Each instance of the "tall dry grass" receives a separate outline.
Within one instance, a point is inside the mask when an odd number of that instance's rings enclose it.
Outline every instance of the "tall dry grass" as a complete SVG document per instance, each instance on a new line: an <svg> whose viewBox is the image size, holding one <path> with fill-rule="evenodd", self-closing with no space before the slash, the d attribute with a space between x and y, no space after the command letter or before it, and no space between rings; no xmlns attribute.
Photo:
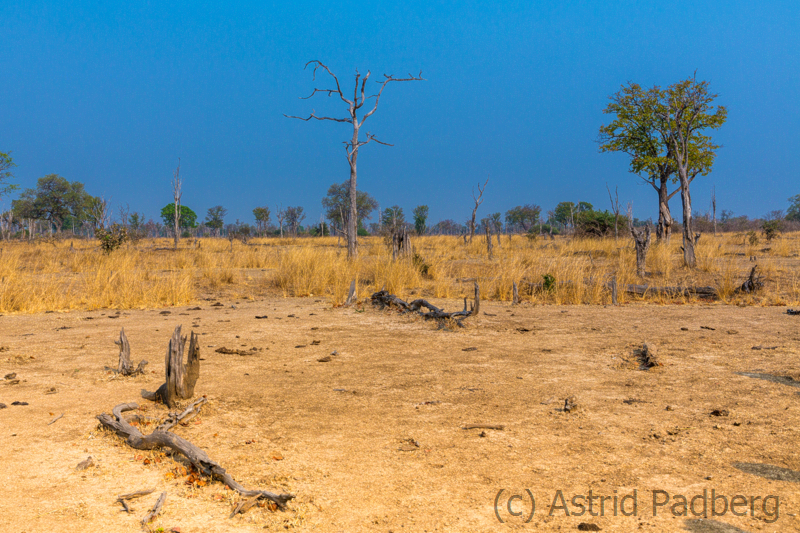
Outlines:
<svg viewBox="0 0 800 533"><path fill-rule="evenodd" d="M523 300L532 303L571 304L610 304L608 284L614 277L618 284L648 284L652 286L715 286L723 302L774 305L800 303L800 234L783 234L770 243L752 244L742 235L725 234L720 236L704 235L697 248L697 269L683 268L679 236L674 236L670 244L654 242L647 257L647 279L637 278L632 238L584 239L565 238L529 240L526 236L502 236L499 246L494 239L492 260L488 258L485 237L477 237L465 244L461 237L431 236L413 238L414 255L395 260L381 237L362 238L357 259L349 261L343 246L333 237L306 239L254 239L246 245L221 239L186 240L175 252L167 239L144 241L105 255L92 241L49 243L5 242L0 245L0 313L24 313L51 310L107 308L144 308L187 304L203 297L257 298L269 295L326 297L335 305L345 300L352 279L357 281L361 296L383 288L402 297L457 298L471 295L473 279L479 282L484 299L511 301L513 283L518 282ZM735 292L754 263L753 257L766 277L766 288L757 295L742 295ZM642 297L620 292L620 303L646 300L651 302L692 301L653 294Z"/></svg>

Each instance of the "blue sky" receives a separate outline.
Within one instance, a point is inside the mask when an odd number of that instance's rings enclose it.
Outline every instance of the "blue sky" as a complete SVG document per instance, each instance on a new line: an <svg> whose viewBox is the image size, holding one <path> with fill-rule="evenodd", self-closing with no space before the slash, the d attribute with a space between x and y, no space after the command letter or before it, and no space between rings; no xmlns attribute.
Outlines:
<svg viewBox="0 0 800 533"><path fill-rule="evenodd" d="M795 1L678 1L669 3L580 1L347 3L313 2L51 2L6 0L0 4L0 70L0 151L12 151L18 185L33 187L37 178L52 172L85 183L88 191L154 217L171 199L170 178L180 156L185 203L203 217L209 207L220 204L230 211L225 222L252 221L252 209L259 205L302 205L311 221L318 220L327 187L350 176L342 143L352 135L348 124L292 121L282 114L326 113L344 117L342 102L322 96L300 101L316 86L302 65L314 58L327 63L345 87L352 87L355 69L372 72L372 78L421 72L427 81L390 84L365 128L393 146L367 145L359 156L359 188L375 196L382 207L399 204L408 213L418 204L429 204L431 222L447 218L465 221L471 212L471 187L490 178L479 216L531 202L551 210L559 200L586 201L608 209L606 186L618 186L621 202L631 201L637 218L657 217L655 192L629 173L626 155L598 153L596 139L608 97L626 82L666 85L693 75L708 81L730 113L727 123L712 135L722 145L712 175L696 179L692 192L696 210L708 210L711 186L716 185L718 208L755 217L788 206L787 197L800 193L800 134L800 9ZM679 197L670 204L679 218Z"/></svg>

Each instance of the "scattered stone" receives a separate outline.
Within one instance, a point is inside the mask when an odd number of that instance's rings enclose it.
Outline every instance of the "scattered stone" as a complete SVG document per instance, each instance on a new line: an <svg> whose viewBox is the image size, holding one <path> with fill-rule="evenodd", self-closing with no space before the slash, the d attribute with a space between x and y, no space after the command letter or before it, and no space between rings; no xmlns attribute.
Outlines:
<svg viewBox="0 0 800 533"><path fill-rule="evenodd" d="M563 407L564 412L568 413L576 411L578 407L577 401L575 396L571 396L565 399L564 408Z"/></svg>
<svg viewBox="0 0 800 533"><path fill-rule="evenodd" d="M266 319L269 317L266 315L263 315L259 316L255 316L256 319Z"/></svg>
<svg viewBox="0 0 800 533"><path fill-rule="evenodd" d="M95 466L95 462L91 456L90 455L87 459L81 462L76 466L76 470L80 471L85 470L93 466Z"/></svg>
<svg viewBox="0 0 800 533"><path fill-rule="evenodd" d="M681 327L681 329L680 327L681 331L689 331L689 328L687 327Z"/></svg>
<svg viewBox="0 0 800 533"><path fill-rule="evenodd" d="M17 374L15 373L8 373L10 374L6 374L4 377L5 380L11 380L15 378L16 378Z"/></svg>
<svg viewBox="0 0 800 533"><path fill-rule="evenodd" d="M29 405L28 402L15 401L10 405L17 406L25 406Z"/></svg>
<svg viewBox="0 0 800 533"><path fill-rule="evenodd" d="M321 341L319 340L314 340L311 342L311 346L316 346L321 344Z"/></svg>
<svg viewBox="0 0 800 533"><path fill-rule="evenodd" d="M202 310L200 306L192 308L187 309L187 310L192 311L198 311Z"/></svg>
<svg viewBox="0 0 800 533"><path fill-rule="evenodd" d="M665 410L668 411L674 411L674 408L672 406L668 405L669 406L666 406Z"/></svg>
<svg viewBox="0 0 800 533"><path fill-rule="evenodd" d="M726 334L733 335L740 333L736 330L728 330Z"/></svg>
<svg viewBox="0 0 800 533"><path fill-rule="evenodd" d="M339 354L337 350L333 350L335 351L332 351L330 355L334 356L338 356Z"/></svg>
<svg viewBox="0 0 800 533"><path fill-rule="evenodd" d="M717 329L712 327L706 326L700 326L701 329L704 329L714 331Z"/></svg>
<svg viewBox="0 0 800 533"><path fill-rule="evenodd" d="M729 411L725 409L714 409L710 414L711 416L720 417L725 417L729 416Z"/></svg>
<svg viewBox="0 0 800 533"><path fill-rule="evenodd" d="M325 356L316 360L319 362L329 362L333 359L329 356Z"/></svg>
<svg viewBox="0 0 800 533"><path fill-rule="evenodd" d="M214 304L211 304L211 307L221 307L225 306L223 304L219 302L215 302Z"/></svg>
<svg viewBox="0 0 800 533"><path fill-rule="evenodd" d="M308 345L296 345L295 347L296 349L300 348L304 348Z"/></svg>
<svg viewBox="0 0 800 533"><path fill-rule="evenodd" d="M8 408L7 407L7 405L3 403L0 403L0 409Z"/></svg>
<svg viewBox="0 0 800 533"><path fill-rule="evenodd" d="M57 393L58 391L56 387L50 387L43 393L47 395L48 395Z"/></svg>
<svg viewBox="0 0 800 533"><path fill-rule="evenodd" d="M171 314L171 311L165 310L158 313L161 315L167 315Z"/></svg>
<svg viewBox="0 0 800 533"><path fill-rule="evenodd" d="M601 531L600 527L595 524L589 523L583 523L583 522L579 524L577 529L580 531Z"/></svg>

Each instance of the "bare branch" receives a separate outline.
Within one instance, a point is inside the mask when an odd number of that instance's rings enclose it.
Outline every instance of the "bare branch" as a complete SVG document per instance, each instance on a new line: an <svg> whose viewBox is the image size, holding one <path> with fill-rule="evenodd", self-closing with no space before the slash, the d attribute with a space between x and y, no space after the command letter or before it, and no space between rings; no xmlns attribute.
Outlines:
<svg viewBox="0 0 800 533"><path fill-rule="evenodd" d="M330 117L320 117L315 115L313 109L310 116L306 118L296 116L292 116L284 114L284 117L297 119L305 121L310 121L312 118L318 120L328 120L347 123L352 123L352 119L342 119Z"/></svg>
<svg viewBox="0 0 800 533"><path fill-rule="evenodd" d="M312 60L305 65L304 70L310 64L315 64L312 76L312 80L315 80L316 74L317 69L320 67L324 68L328 73L335 81L337 88L336 92L344 102L349 103L352 107L353 103L346 99L343 95L338 79L330 70L326 65L317 60Z"/></svg>
<svg viewBox="0 0 800 533"><path fill-rule="evenodd" d="M364 123L366 119L374 113L377 109L381 95L387 84L393 81L426 81L421 76L421 71L419 77L408 76L410 78L394 78L390 75L384 75L385 79L383 82L377 82L381 84L381 87L378 93L369 97L370 98L375 97L375 103L373 109L364 115L358 125L360 127Z"/></svg>

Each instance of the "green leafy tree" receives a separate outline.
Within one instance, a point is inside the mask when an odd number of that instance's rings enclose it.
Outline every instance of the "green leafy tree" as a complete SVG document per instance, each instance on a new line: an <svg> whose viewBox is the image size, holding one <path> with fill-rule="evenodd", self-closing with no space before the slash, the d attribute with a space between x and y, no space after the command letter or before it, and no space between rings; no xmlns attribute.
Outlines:
<svg viewBox="0 0 800 533"><path fill-rule="evenodd" d="M322 200L322 205L325 210L325 217L332 222L334 227L342 229L348 227L347 221L351 211L350 206L349 181L338 184L334 184L329 187L327 194ZM357 191L356 197L357 227L361 228L365 222L371 219L373 213L378 207L378 202L370 195L364 191Z"/></svg>
<svg viewBox="0 0 800 533"><path fill-rule="evenodd" d="M786 220L800 222L800 193L788 199L791 204L787 211L786 216Z"/></svg>
<svg viewBox="0 0 800 533"><path fill-rule="evenodd" d="M51 174L37 179L37 187L33 189L27 189L22 192L19 199L12 202L12 208L16 216L23 218L46 220L60 232L66 219L72 217L80 221L85 220L87 216L87 208L90 204L92 197L85 192L83 184L79 182L70 182L57 174Z"/></svg>
<svg viewBox="0 0 800 533"><path fill-rule="evenodd" d="M429 207L426 205L420 205L415 208L413 212L414 222L415 229L418 235L422 235L426 232L427 228L426 223L428 217L429 211Z"/></svg>
<svg viewBox="0 0 800 533"><path fill-rule="evenodd" d="M184 205L180 205L180 222L179 226L184 229L197 227L197 214L191 209ZM175 203L171 203L163 207L160 214L165 226L170 227L174 224L175 208Z"/></svg>
<svg viewBox="0 0 800 533"><path fill-rule="evenodd" d="M524 232L528 232L537 222L541 213L541 208L537 205L527 204L522 206L517 206L507 211L505 215L505 219L507 227L514 228L518 230L520 229Z"/></svg>
<svg viewBox="0 0 800 533"><path fill-rule="evenodd" d="M271 212L268 206L264 206L262 207L257 207L253 210L253 214L256 221L257 229L262 235L269 225Z"/></svg>
<svg viewBox="0 0 800 533"><path fill-rule="evenodd" d="M404 213L402 208L396 205L385 208L381 216L381 222L385 232L393 234L406 224Z"/></svg>
<svg viewBox="0 0 800 533"><path fill-rule="evenodd" d="M224 218L227 214L227 210L223 207L218 205L208 209L204 224L215 231L219 235L224 225Z"/></svg>
<svg viewBox="0 0 800 533"><path fill-rule="evenodd" d="M285 213L285 217L289 232L294 236L297 236L298 232L301 228L302 221L306 218L303 207L299 206L291 207L292 206L286 208Z"/></svg>
<svg viewBox="0 0 800 533"><path fill-rule="evenodd" d="M16 167L16 165L10 155L10 153L6 153L0 152L0 199L1 197L19 188L16 184L7 183L7 180L14 178L11 170Z"/></svg>

